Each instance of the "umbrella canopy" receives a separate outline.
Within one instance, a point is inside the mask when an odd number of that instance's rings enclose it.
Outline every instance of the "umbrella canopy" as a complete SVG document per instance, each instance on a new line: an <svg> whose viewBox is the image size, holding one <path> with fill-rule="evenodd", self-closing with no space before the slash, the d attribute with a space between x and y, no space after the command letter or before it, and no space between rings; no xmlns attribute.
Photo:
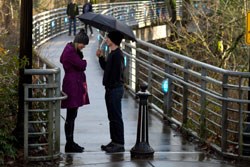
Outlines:
<svg viewBox="0 0 250 167"><path fill-rule="evenodd" d="M79 16L78 17L79 20L102 31L110 32L113 31L118 31L122 33L123 34L125 39L130 39L128 40L136 41L136 38L131 28L126 24L122 22L111 16L100 14L95 13L91 12L87 12L89 13L82 14Z"/></svg>

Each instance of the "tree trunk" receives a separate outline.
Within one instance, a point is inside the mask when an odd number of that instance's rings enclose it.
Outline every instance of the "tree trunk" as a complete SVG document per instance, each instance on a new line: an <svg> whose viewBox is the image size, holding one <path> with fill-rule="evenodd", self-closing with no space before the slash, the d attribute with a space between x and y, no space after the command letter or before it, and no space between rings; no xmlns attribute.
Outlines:
<svg viewBox="0 0 250 167"><path fill-rule="evenodd" d="M168 10L169 8L169 12L171 19L171 23L174 25L176 22L176 10L175 3L174 1L176 0L168 0L167 2L169 7ZM175 39L176 33L175 35L175 30L171 29L173 28L171 25L170 30L170 35L169 39L170 41L174 41Z"/></svg>

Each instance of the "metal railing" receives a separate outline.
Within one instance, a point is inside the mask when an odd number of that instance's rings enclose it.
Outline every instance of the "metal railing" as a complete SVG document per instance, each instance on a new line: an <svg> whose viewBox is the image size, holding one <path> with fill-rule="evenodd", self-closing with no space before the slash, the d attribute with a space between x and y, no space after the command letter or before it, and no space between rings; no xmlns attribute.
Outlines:
<svg viewBox="0 0 250 167"><path fill-rule="evenodd" d="M170 121L175 123L188 132L211 145L215 149L225 156L236 157L240 157L250 159L249 155L246 156L242 154L244 147L249 147L248 143L243 141L243 136L250 136L250 132L244 132L244 128L250 125L250 123L245 120L250 113L248 109L249 103L248 94L250 90L248 85L250 74L249 72L238 72L226 70L212 66L162 48L138 39L136 46L129 43L123 43L123 49L126 61L127 71L126 69L127 86L130 91L135 94L138 90L139 84L146 81L148 84L148 90L152 95L149 101L151 109L160 113ZM162 91L163 87L168 88L167 92Z"/></svg>
<svg viewBox="0 0 250 167"><path fill-rule="evenodd" d="M59 158L60 154L60 100L67 98L67 95L63 94L60 90L61 85L60 80L60 69L54 65L50 63L47 59L40 56L35 63L39 67L35 69L25 69L24 74L27 75L32 75L32 84L25 84L24 87L24 147L24 157L26 161L32 161L53 160Z"/></svg>
<svg viewBox="0 0 250 167"><path fill-rule="evenodd" d="M139 89L140 83L147 81L149 86L148 90L152 95L149 101L151 109L158 112L170 121L178 125L184 130L203 141L209 144L224 156L235 157L250 159L249 155L243 154L245 148L249 148L249 141L243 141L244 137L249 138L250 133L244 130L250 123L246 119L250 114L249 107L250 101L248 97L250 89L248 84L250 75L250 72L238 72L226 70L207 64L198 61L162 48L138 39L136 43L123 42L123 49L127 66L126 73L126 81L127 87L134 95ZM106 15L116 10L113 9L105 11ZM119 12L111 14L120 19ZM162 91L164 85L168 88L167 92ZM106 54L109 52L106 49Z"/></svg>
<svg viewBox="0 0 250 167"><path fill-rule="evenodd" d="M168 18L168 14L165 9L163 2L156 3L152 3L149 1L138 1L140 2L135 1L135 2L118 3L98 4L93 4L93 11L96 13L101 13L106 11L106 14L111 15L123 21L132 26L141 27L148 26L153 24L157 24L161 23ZM68 18L66 14L66 8L60 8L41 13L33 16L33 42L35 49L49 40L57 36L68 32L69 23ZM77 19L76 25L77 29L83 28L83 23L82 23ZM79 6L80 12L81 13L82 6Z"/></svg>
<svg viewBox="0 0 250 167"><path fill-rule="evenodd" d="M146 81L149 85L148 89L152 96L149 100L152 111L157 111L170 121L180 126L180 127L201 140L206 142L223 155L237 158L250 159L248 155L243 155L244 146L249 148L250 144L242 139L245 137L249 137L250 133L244 131L245 127L250 125L245 119L250 113L248 107L250 103L248 96L250 90L248 85L250 74L249 72L238 72L226 70L207 64L198 61L146 42L138 39L136 43L130 43L125 40L122 44L122 48L124 52L126 67L126 86L131 93L135 94L138 90L140 83ZM156 3L146 2L141 2L109 4L94 5L96 13L101 11L107 14L112 15L117 18L136 28L140 28L140 25L147 26L147 22L151 24L159 22L159 17L153 17L157 7ZM33 41L39 46L43 41L67 31L67 27L65 22L62 24L56 24L63 27L57 27L58 33L51 33L52 29L47 28L46 34L52 34L44 37L42 32L34 30L35 35L37 36L38 41ZM49 22L45 20L51 16L45 16L39 22L34 20L39 26L45 27L51 25L52 20ZM154 9L151 13L150 18L145 20L145 4L150 8ZM168 19L167 11L162 13L166 13L160 19ZM131 12L125 12L135 8L135 14L131 15ZM65 20L65 14L61 14L60 20ZM52 11L54 12L66 12L60 9ZM162 86L164 86L166 92L162 91ZM164 11L165 7L160 10ZM39 39L38 36L43 36ZM109 51L105 50L106 54ZM101 37L99 42L101 43Z"/></svg>

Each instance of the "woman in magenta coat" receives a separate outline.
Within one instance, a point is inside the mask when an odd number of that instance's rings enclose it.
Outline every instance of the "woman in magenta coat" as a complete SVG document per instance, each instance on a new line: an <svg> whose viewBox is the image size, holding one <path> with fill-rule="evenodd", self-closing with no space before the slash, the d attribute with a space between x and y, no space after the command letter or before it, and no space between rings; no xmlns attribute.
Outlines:
<svg viewBox="0 0 250 167"><path fill-rule="evenodd" d="M80 51L89 43L89 39L86 33L82 29L75 37L74 41L67 44L64 49L60 58L60 62L62 63L65 73L62 86L62 91L67 94L68 98L62 101L61 108L66 108L67 110L65 125L65 133L66 139L65 152L84 152L84 147L79 146L78 144L74 142L74 126L77 115L78 107L89 104L89 101L87 89L86 76L84 71L86 70L87 63L85 59L83 59L83 53Z"/></svg>

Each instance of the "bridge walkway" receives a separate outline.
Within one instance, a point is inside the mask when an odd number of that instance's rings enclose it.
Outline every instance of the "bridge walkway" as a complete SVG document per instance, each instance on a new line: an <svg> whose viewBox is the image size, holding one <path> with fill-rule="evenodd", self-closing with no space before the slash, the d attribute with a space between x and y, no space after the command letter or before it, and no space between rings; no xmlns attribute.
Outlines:
<svg viewBox="0 0 250 167"><path fill-rule="evenodd" d="M76 166L93 167L91 166L106 167L116 166L123 167L181 167L179 166L192 167L203 167L207 166L220 167L231 167L229 163L208 156L203 152L197 150L197 144L185 140L179 132L172 129L167 123L163 121L161 117L155 113L149 113L149 142L151 146L155 151L153 159L142 159L138 160L130 158L130 150L134 145L136 140L136 136L138 112L138 105L133 97L131 97L126 91L122 101L122 105L125 133L125 152L123 153L107 154L100 149L101 144L106 144L110 141L108 123L104 98L104 89L102 85L102 77L103 71L99 66L97 57L94 55L97 47L97 31L94 30L94 36L90 38L89 45L83 49L83 53L88 63L86 71L89 95L91 104L80 108L76 119L75 132L75 141L86 148L84 153L65 154L64 149L65 144L64 127L64 120L66 111L62 108L61 113L62 117L61 122L61 147L62 158L60 162L60 166ZM60 63L59 58L66 43L72 41L75 36L68 36L65 34L52 39L38 48L40 54L61 68L61 78L63 78L64 72Z"/></svg>

